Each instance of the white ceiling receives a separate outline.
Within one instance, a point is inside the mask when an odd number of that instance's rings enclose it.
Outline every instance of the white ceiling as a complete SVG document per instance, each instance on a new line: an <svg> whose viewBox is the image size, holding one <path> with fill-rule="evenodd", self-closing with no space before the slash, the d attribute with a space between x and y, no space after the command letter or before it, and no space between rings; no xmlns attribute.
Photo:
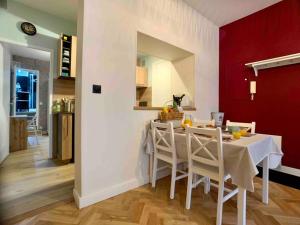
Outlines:
<svg viewBox="0 0 300 225"><path fill-rule="evenodd" d="M222 26L247 16L262 9L281 1L282 0L183 0L188 4L199 12L205 17L211 21L218 26Z"/></svg>
<svg viewBox="0 0 300 225"><path fill-rule="evenodd" d="M28 6L39 10L59 17L70 21L76 22L77 20L77 14L78 0L15 0L13 1L18 2Z"/></svg>
<svg viewBox="0 0 300 225"><path fill-rule="evenodd" d="M244 17L260 10L278 2L282 0L183 0L188 4L199 12L205 17L211 21L218 26L222 26ZM13 0L15 1L24 4L28 6L39 10L71 21L76 22L77 18L78 0Z"/></svg>
<svg viewBox="0 0 300 225"><path fill-rule="evenodd" d="M12 56L13 55L20 56L29 58L41 60L50 62L50 52L39 50L22 46L11 44L5 43L5 45L9 50Z"/></svg>

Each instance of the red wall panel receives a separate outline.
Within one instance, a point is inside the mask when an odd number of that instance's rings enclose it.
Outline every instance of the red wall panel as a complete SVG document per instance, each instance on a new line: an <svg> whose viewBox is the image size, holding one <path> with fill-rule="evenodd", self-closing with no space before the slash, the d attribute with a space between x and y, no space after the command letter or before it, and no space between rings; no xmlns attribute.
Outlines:
<svg viewBox="0 0 300 225"><path fill-rule="evenodd" d="M300 137L300 64L274 68L259 71L258 77L255 77L253 70L245 67L244 64L250 62L296 53L300 53L300 0L285 0L263 10L227 25L220 27L220 111L225 112L225 119L229 119L233 121L246 122L257 121L257 132L279 135L283 136L283 165L300 169L300 147L299 143ZM257 93L254 101L251 101L249 92L250 80L257 80Z"/></svg>

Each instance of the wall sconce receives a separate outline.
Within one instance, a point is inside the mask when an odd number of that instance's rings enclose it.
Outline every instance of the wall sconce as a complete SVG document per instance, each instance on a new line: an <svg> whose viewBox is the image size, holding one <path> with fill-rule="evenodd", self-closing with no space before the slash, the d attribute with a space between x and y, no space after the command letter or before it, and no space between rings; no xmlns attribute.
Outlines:
<svg viewBox="0 0 300 225"><path fill-rule="evenodd" d="M256 81L250 81L250 90L251 98L252 102L254 99L254 94L256 94Z"/></svg>

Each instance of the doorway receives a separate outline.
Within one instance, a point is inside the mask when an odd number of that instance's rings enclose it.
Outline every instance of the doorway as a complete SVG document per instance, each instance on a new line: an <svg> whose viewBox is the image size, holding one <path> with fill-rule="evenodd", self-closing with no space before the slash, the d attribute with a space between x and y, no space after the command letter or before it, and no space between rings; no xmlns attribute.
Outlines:
<svg viewBox="0 0 300 225"><path fill-rule="evenodd" d="M44 102L48 105L48 101L44 98L47 96L41 96L41 103L39 100L39 70L26 69L15 65L13 72L11 80L12 80L11 103L10 115L13 117L18 117L23 116L27 121L27 129L29 136L27 137L27 141L29 145L36 145L40 144L38 139L49 140L49 138L43 137L43 132L42 127L39 122L40 120L39 104ZM43 117L47 117L47 113L42 111L41 116ZM13 60L14 58L17 56L13 56ZM44 148L48 150L48 147ZM39 67L40 65L35 66ZM48 131L45 133L48 134ZM30 58L26 58L27 60ZM31 137L34 136L34 138Z"/></svg>
<svg viewBox="0 0 300 225"><path fill-rule="evenodd" d="M74 184L74 164L70 163L60 162L51 158L51 136L52 132L51 119L51 110L53 78L50 73L51 69L51 56L52 52L8 43L0 42L0 47L5 50L7 60L3 61L2 67L5 67L5 73L0 71L0 80L5 81L0 84L7 86L3 91L5 98L0 106L3 106L5 113L0 112L0 120L7 124L4 129L9 136L9 150L0 162L0 220L6 221L14 217L45 206L69 199L73 198L72 192Z"/></svg>

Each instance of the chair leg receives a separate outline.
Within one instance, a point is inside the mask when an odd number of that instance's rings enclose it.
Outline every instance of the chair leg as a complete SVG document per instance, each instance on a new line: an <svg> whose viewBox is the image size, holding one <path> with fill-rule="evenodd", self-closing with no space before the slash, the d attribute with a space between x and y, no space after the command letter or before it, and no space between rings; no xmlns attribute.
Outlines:
<svg viewBox="0 0 300 225"><path fill-rule="evenodd" d="M204 193L207 194L210 192L210 178L208 177L206 177L204 185Z"/></svg>
<svg viewBox="0 0 300 225"><path fill-rule="evenodd" d="M152 180L152 187L154 188L156 184L156 180L157 170L157 161L158 161L156 157L155 156L154 154L153 161L153 165Z"/></svg>
<svg viewBox="0 0 300 225"><path fill-rule="evenodd" d="M149 183L152 183L153 171L153 166L154 154L152 153L149 157L149 165L150 169L149 167L150 172L149 177Z"/></svg>
<svg viewBox="0 0 300 225"><path fill-rule="evenodd" d="M38 137L38 135L36 135L36 143L39 144Z"/></svg>
<svg viewBox="0 0 300 225"><path fill-rule="evenodd" d="M172 168L171 184L170 191L170 199L174 199L175 187L176 180L176 176L177 164L175 163L173 163Z"/></svg>
<svg viewBox="0 0 300 225"><path fill-rule="evenodd" d="M193 173L192 172L189 172L188 177L187 191L186 198L186 209L190 209L191 203L192 186L193 177ZM190 171L190 169L188 170Z"/></svg>
<svg viewBox="0 0 300 225"><path fill-rule="evenodd" d="M37 129L35 129L35 132L36 144L39 144L38 139Z"/></svg>
<svg viewBox="0 0 300 225"><path fill-rule="evenodd" d="M218 196L217 209L217 216L216 225L222 225L222 221L223 205L224 188L224 181L222 180L220 181L219 182Z"/></svg>

